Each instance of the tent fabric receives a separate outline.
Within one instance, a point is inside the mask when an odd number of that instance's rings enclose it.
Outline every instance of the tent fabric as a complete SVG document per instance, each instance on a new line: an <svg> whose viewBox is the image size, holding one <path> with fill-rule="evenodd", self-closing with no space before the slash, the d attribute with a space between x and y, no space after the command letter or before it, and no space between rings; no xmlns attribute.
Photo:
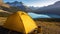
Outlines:
<svg viewBox="0 0 60 34"><path fill-rule="evenodd" d="M2 26L8 29L18 31L19 32L28 33L32 31L36 28L37 28L37 26L33 19L26 13L21 11L19 11L11 15L7 18L6 23Z"/></svg>

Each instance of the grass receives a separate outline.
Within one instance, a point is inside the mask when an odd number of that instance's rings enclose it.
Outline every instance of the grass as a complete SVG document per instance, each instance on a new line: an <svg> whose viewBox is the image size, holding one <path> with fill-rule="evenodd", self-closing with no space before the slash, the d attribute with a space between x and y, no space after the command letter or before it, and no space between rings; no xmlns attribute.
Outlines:
<svg viewBox="0 0 60 34"><path fill-rule="evenodd" d="M60 22L53 22L55 21L50 22L46 21L42 21L36 20L37 25L40 26L41 26L42 31L40 32L43 34L60 34Z"/></svg>

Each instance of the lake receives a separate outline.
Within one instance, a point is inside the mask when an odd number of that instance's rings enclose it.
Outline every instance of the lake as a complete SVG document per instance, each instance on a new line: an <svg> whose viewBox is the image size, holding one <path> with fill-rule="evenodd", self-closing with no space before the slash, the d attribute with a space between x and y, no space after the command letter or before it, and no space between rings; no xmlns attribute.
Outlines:
<svg viewBox="0 0 60 34"><path fill-rule="evenodd" d="M28 15L29 15L33 18L60 18L60 15L50 14L40 14L32 13L28 13Z"/></svg>

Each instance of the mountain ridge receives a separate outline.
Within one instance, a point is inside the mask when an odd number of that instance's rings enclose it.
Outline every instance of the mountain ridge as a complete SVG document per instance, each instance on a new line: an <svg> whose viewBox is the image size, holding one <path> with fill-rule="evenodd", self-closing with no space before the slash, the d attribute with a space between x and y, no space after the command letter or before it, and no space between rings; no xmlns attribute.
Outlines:
<svg viewBox="0 0 60 34"><path fill-rule="evenodd" d="M35 13L42 14L55 14L60 15L60 1L57 2L52 5L51 5L44 7L38 9L34 11Z"/></svg>
<svg viewBox="0 0 60 34"><path fill-rule="evenodd" d="M24 3L16 1L12 2L11 3L9 2L5 3L13 7L15 7L19 8L23 11L27 11L28 12L32 10L33 9L31 9L25 5L24 4Z"/></svg>

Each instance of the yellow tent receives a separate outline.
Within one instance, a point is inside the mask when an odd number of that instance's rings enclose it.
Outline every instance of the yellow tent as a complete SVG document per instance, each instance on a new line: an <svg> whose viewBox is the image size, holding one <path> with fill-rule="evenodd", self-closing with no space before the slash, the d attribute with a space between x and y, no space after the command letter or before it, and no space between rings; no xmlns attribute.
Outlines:
<svg viewBox="0 0 60 34"><path fill-rule="evenodd" d="M24 12L20 11L17 12L8 17L6 23L2 26L8 29L20 32L28 34L26 33L28 33L32 31L36 28L37 28L37 25L36 24L28 14Z"/></svg>

